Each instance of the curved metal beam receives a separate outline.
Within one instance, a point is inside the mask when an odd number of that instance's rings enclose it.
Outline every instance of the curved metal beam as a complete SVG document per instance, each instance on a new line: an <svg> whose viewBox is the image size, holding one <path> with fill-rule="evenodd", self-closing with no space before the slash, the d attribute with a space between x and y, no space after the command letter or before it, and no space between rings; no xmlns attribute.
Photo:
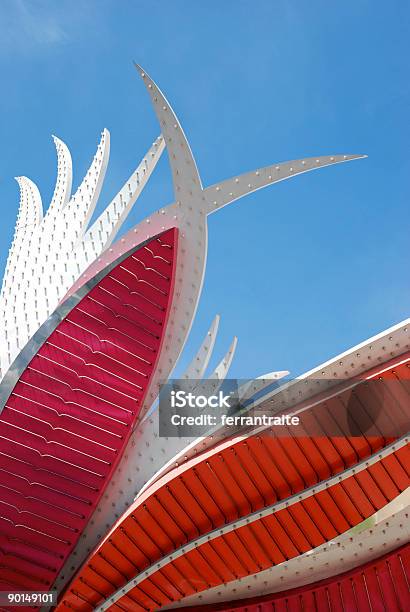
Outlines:
<svg viewBox="0 0 410 612"><path fill-rule="evenodd" d="M163 134L166 142L172 174L174 189L175 199L185 203L195 194L202 192L202 185L197 166L187 139L173 109L157 85L151 78L144 69L135 63L136 68L143 80L147 88L149 94Z"/></svg>
<svg viewBox="0 0 410 612"><path fill-rule="evenodd" d="M209 214L243 197L260 189L276 183L310 171L325 167L358 159L362 159L367 157L367 155L334 155L330 156L314 157L309 158L284 162L278 164L272 165L231 178L211 186L205 189L204 193L207 203L207 213Z"/></svg>
<svg viewBox="0 0 410 612"><path fill-rule="evenodd" d="M69 200L71 195L72 179L72 160L70 152L66 144L60 139L53 135L52 137L57 151L57 177L54 191L50 205L45 216L45 220L47 220L51 217L55 218L58 213L65 207Z"/></svg>
<svg viewBox="0 0 410 612"><path fill-rule="evenodd" d="M197 353L181 377L181 379L189 380L193 380L193 386L203 377L213 352L214 347L218 331L220 321L220 317L217 313Z"/></svg>

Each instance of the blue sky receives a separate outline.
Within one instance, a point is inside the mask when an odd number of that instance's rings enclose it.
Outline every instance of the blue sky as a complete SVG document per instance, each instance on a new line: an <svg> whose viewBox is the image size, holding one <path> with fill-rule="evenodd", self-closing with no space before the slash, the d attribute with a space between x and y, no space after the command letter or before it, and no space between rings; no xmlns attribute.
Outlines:
<svg viewBox="0 0 410 612"><path fill-rule="evenodd" d="M295 376L408 316L410 301L410 216L409 104L410 4L396 1L347 0L343 2L264 0L82 1L2 0L0 8L2 31L0 42L1 95L0 100L0 200L1 204L0 265L3 269L18 207L18 188L12 177L26 174L38 184L46 206L52 194L57 169L51 133L65 140L73 155L74 189L87 169L103 126L111 131L111 157L100 205L106 204L139 161L159 131L147 94L131 63L135 59L148 70L172 103L190 140L204 185L271 163L308 156L337 153L367 153L368 159L314 172L256 193L214 214L209 220L209 253L205 284L195 324L181 366L188 360L217 311L222 317L215 359L223 354L235 333L240 338L231 376L252 377L274 369L289 369ZM127 228L173 198L166 154L130 217Z"/></svg>

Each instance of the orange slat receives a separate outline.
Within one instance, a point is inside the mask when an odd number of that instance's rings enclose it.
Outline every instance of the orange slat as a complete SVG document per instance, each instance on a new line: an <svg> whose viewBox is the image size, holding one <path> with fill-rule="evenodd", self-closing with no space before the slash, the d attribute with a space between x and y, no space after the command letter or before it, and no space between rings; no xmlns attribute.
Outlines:
<svg viewBox="0 0 410 612"><path fill-rule="evenodd" d="M193 586L188 577L182 574L179 568L171 563L164 567L158 572L163 576L165 580L169 580L169 582L177 591L181 592L184 596L188 596L196 592Z"/></svg>
<svg viewBox="0 0 410 612"><path fill-rule="evenodd" d="M259 556L259 551L255 559L247 548L247 529L243 528L240 533L240 536L237 531L226 533L224 536L225 541L234 552L247 572L248 575L260 571L262 566L256 560Z"/></svg>
<svg viewBox="0 0 410 612"><path fill-rule="evenodd" d="M326 507L326 511L331 518L336 530L341 533L350 527L360 523L363 518L347 493L342 487L333 487L330 491L324 490L316 494L316 498L324 510Z"/></svg>
<svg viewBox="0 0 410 612"><path fill-rule="evenodd" d="M251 505L253 510L257 509L263 506L263 499L258 488L253 481L252 477L243 465L236 452L236 447L230 447L223 451L224 462L229 465L231 470L235 475L235 477L240 484L242 490Z"/></svg>
<svg viewBox="0 0 410 612"><path fill-rule="evenodd" d="M181 590L178 590L174 583L163 571L164 570L160 570L151 575L150 581L154 584L172 601L178 600L185 595Z"/></svg>
<svg viewBox="0 0 410 612"><path fill-rule="evenodd" d="M121 600L121 603L117 604L110 604L110 612L124 612L124 610L127 612L140 612L145 611L148 609L141 605L134 599L126 595L124 595Z"/></svg>
<svg viewBox="0 0 410 612"><path fill-rule="evenodd" d="M127 577L122 574L110 563L109 563L99 555L95 555L89 565L90 569L104 577L108 581L112 584L116 586L116 588L121 587Z"/></svg>
<svg viewBox="0 0 410 612"><path fill-rule="evenodd" d="M195 525L199 533L202 533L204 529L212 528L211 523L205 511L206 507L204 508L198 503L196 495L199 483L196 478L195 480L191 479L189 485L193 488L189 489L188 484L185 484L183 476L175 478L170 486L172 494L180 506L184 508L185 511Z"/></svg>
<svg viewBox="0 0 410 612"><path fill-rule="evenodd" d="M310 547L313 548L318 546L326 541L321 532L319 527L312 519L301 503L298 503L288 507L288 511L294 520L300 527L300 529L310 544Z"/></svg>
<svg viewBox="0 0 410 612"><path fill-rule="evenodd" d="M284 479L288 484L292 492L300 490L304 488L304 482L299 472L286 454L278 439L269 436L264 436L263 440L265 448L267 449L273 461L278 468Z"/></svg>
<svg viewBox="0 0 410 612"><path fill-rule="evenodd" d="M191 490L195 490L195 495L198 502L206 511L206 513L213 528L224 523L225 522L225 518L212 496L205 486L201 484L201 477L199 472L194 468L184 473L184 479L187 487L191 487Z"/></svg>
<svg viewBox="0 0 410 612"><path fill-rule="evenodd" d="M314 441L310 437L306 437L303 433L304 431L300 425L295 431L295 439L300 448L302 453L308 458L313 470L317 476L318 481L321 480L325 480L330 477L331 471L329 466Z"/></svg>
<svg viewBox="0 0 410 612"><path fill-rule="evenodd" d="M318 480L317 475L313 467L309 456L302 452L297 440L292 437L287 438L282 438L278 440L287 456L291 458L293 463L301 474L306 487L310 487L317 483Z"/></svg>
<svg viewBox="0 0 410 612"><path fill-rule="evenodd" d="M408 476L409 476L410 472L410 448L408 444L396 451L395 455L397 459L400 463Z"/></svg>
<svg viewBox="0 0 410 612"><path fill-rule="evenodd" d="M227 566L232 573L238 578L244 577L247 573L245 568L238 557L234 553L226 541L224 536L222 536L212 541L212 546L219 556L226 562Z"/></svg>
<svg viewBox="0 0 410 612"><path fill-rule="evenodd" d="M215 570L208 562L205 556L202 555L200 551L194 549L186 554L186 558L190 563L195 570L201 575L206 582L208 589L214 586L218 586L221 582L221 577Z"/></svg>
<svg viewBox="0 0 410 612"><path fill-rule="evenodd" d="M285 557L287 559L297 556L302 551L297 548L294 542L290 539L288 535L277 518L277 513L276 513L261 519L261 523L265 526L270 535L277 545L281 552Z"/></svg>
<svg viewBox="0 0 410 612"><path fill-rule="evenodd" d="M99 589L106 587L106 581L96 575L88 570L88 572L78 583L75 590L78 596L82 598L87 604L95 606L99 604L103 599L105 595L103 591ZM109 595L114 592L113 587L110 587L108 591Z"/></svg>
<svg viewBox="0 0 410 612"><path fill-rule="evenodd" d="M355 475L356 480L359 484L367 498L373 505L376 510L384 506L387 502L387 500L373 478L372 477L367 470L362 470Z"/></svg>
<svg viewBox="0 0 410 612"><path fill-rule="evenodd" d="M207 488L208 492L212 492L213 499L222 513L225 521L232 521L239 517L238 516L236 511L232 504L228 494L224 489L222 484L216 475L208 461L206 461L196 466L196 471L199 476L201 481Z"/></svg>
<svg viewBox="0 0 410 612"><path fill-rule="evenodd" d="M236 529L236 533L238 537L246 546L252 559L255 560L259 570L270 567L274 563L271 556L268 552L266 538L263 544L255 535L251 525L251 524Z"/></svg>
<svg viewBox="0 0 410 612"><path fill-rule="evenodd" d="M151 577L144 580L143 591L147 598L151 599L154 603L155 607L159 607L165 605L170 604L172 601L166 592L166 591L158 587L152 579Z"/></svg>
<svg viewBox="0 0 410 612"><path fill-rule="evenodd" d="M145 504L149 507L149 511L157 522L162 525L163 529L165 530L176 548L186 542L187 538L185 534L173 517L172 513L168 513L161 503L157 495L151 495Z"/></svg>
<svg viewBox="0 0 410 612"><path fill-rule="evenodd" d="M263 521L256 521L249 525L249 529L257 540L261 547L266 550L267 556L271 559L273 564L278 564L286 560L286 558L269 532L265 525Z"/></svg>
<svg viewBox="0 0 410 612"><path fill-rule="evenodd" d="M184 533L186 541L199 535L198 529L192 519L174 497L172 494L172 490L170 486L166 485L159 490L156 494L157 500L159 500L165 511L169 512L177 527ZM170 531L170 537L173 539L179 535L177 530Z"/></svg>
<svg viewBox="0 0 410 612"><path fill-rule="evenodd" d="M368 467L368 471L375 482L379 488L382 492L385 498L389 501L393 500L400 492L394 482L385 468L384 463L380 461Z"/></svg>
<svg viewBox="0 0 410 612"><path fill-rule="evenodd" d="M229 567L225 562L224 558L221 558L217 553L213 546L212 540L208 543L205 543L201 548L201 554L205 557L209 564L214 567L216 572L221 576L223 583L228 582L235 579L236 575L231 571Z"/></svg>
<svg viewBox="0 0 410 612"><path fill-rule="evenodd" d="M159 606L156 603L145 591L147 581L143 581L143 589L141 585L137 586L128 592L126 596L128 601L131 608L126 608L132 610L132 605L134 605L137 610L140 608L144 610L151 610L158 609ZM117 604L120 608L123 604L124 597L122 597L121 600L117 601Z"/></svg>
<svg viewBox="0 0 410 612"><path fill-rule="evenodd" d="M397 488L401 491L405 489L408 485L408 475L399 462L396 455L391 454L383 459L383 465L395 484Z"/></svg>
<svg viewBox="0 0 410 612"><path fill-rule="evenodd" d="M235 506L238 516L242 516L252 512L253 509L249 499L247 498L241 483L237 481L235 466L235 464L231 465L224 460L224 455L218 453L216 456L212 457L211 462L214 470L218 472L219 477L226 487Z"/></svg>
<svg viewBox="0 0 410 612"><path fill-rule="evenodd" d="M181 574L189 577L189 579L196 591L200 591L206 589L208 584L205 577L196 569L194 565L190 562L189 553L182 557L177 558L172 562L175 567L179 570Z"/></svg>
<svg viewBox="0 0 410 612"><path fill-rule="evenodd" d="M247 440L235 445L235 452L241 463L244 469L249 475L254 483L255 486L259 492L263 501L263 506L268 505L270 500L276 499L276 495L273 490L265 471L259 463L251 450L252 441L249 445ZM262 459L262 466L265 460Z"/></svg>
<svg viewBox="0 0 410 612"><path fill-rule="evenodd" d="M311 545L310 545L308 540L294 520L288 510L284 509L277 512L275 512L275 516L282 526L288 535L288 536L295 545L300 552L306 552L311 549Z"/></svg>
<svg viewBox="0 0 410 612"><path fill-rule="evenodd" d="M344 470L344 463L339 454L336 450L332 443L328 438L315 417L314 412L309 411L300 415L302 423L307 432L319 432L318 435L311 435L312 440L315 444L329 467L331 473L335 473Z"/></svg>
<svg viewBox="0 0 410 612"><path fill-rule="evenodd" d="M368 518L377 508L374 507L366 496L356 480L352 477L350 477L343 481L342 481L341 485L363 518ZM330 487L330 491L337 487Z"/></svg>
<svg viewBox="0 0 410 612"><path fill-rule="evenodd" d="M327 540L329 540L337 536L339 532L337 532L332 523L328 515L320 505L317 499L313 497L308 497L302 502L302 506L315 523L319 528L321 532ZM326 511L327 509L325 505Z"/></svg>
<svg viewBox="0 0 410 612"><path fill-rule="evenodd" d="M127 556L133 562L135 566L141 569L147 564L146 559L150 563L161 555L161 548L156 544L158 530L154 531L151 538L141 526L135 515L131 515L125 520L123 525L120 529L123 537L121 543L121 548ZM141 515L141 512L138 512L138 520Z"/></svg>
<svg viewBox="0 0 410 612"><path fill-rule="evenodd" d="M149 565L150 559L141 548L138 541L138 532L130 520L126 520L119 530L111 535L109 541L112 547L107 547L109 551L105 557L124 574L128 576L132 574L136 569L140 571Z"/></svg>
<svg viewBox="0 0 410 612"><path fill-rule="evenodd" d="M270 435L267 434L262 437L258 437L249 441L254 455L258 462L264 465L266 475L271 485L272 489L276 492L276 496L281 499L290 495L291 493L291 488L288 482L285 478L276 460L276 454L277 440ZM275 454L273 451L275 448Z"/></svg>
<svg viewBox="0 0 410 612"><path fill-rule="evenodd" d="M137 521L143 531L153 539L155 533L155 542L156 546L163 554L174 548L173 540L169 536L162 524L155 520L155 516L151 512L151 508L149 504L143 504L140 512L138 512L138 519ZM142 547L147 556L151 558L150 549ZM152 550L156 550L153 545Z"/></svg>

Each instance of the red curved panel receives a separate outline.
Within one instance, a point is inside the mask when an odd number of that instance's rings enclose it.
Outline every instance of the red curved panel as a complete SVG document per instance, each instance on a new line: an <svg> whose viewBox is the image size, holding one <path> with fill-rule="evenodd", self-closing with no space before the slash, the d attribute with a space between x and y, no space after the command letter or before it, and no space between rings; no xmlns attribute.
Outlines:
<svg viewBox="0 0 410 612"><path fill-rule="evenodd" d="M124 515L79 571L63 595L58 609L91 610L137 577L137 585L109 609L154 610L199 591L258 572L319 546L360 523L397 496L410 484L409 448L405 446L370 465L318 491L312 490L303 501L293 499L289 507L278 510L243 527L234 527L222 536L217 529L315 485L372 456L390 443L392 439L382 436L327 436L325 422L334 412L334 406L326 399L313 406L304 418L322 420L323 435L312 438L301 435L280 439L272 435L237 438L222 442L172 471L150 486ZM395 397L388 396L393 412L408 414L410 403L405 381L409 378L410 356L406 354L372 372L382 383L392 377L398 383L394 387ZM213 530L211 542L201 543L191 549L189 543ZM374 397L368 391L357 393L364 407ZM179 551L174 560L170 559L159 569L156 564L175 551ZM145 572L151 568L150 575L145 579Z"/></svg>
<svg viewBox="0 0 410 612"><path fill-rule="evenodd" d="M198 612L222 611L227 612L299 612L309 611L326 612L340 611L349 612L362 612L374 610L380 610L392 612L400 612L410 609L410 543L386 555L340 575L302 587L265 596L215 604L173 608L175 610L185 611L194 610Z"/></svg>
<svg viewBox="0 0 410 612"><path fill-rule="evenodd" d="M192 531L197 509L174 499L173 514L165 514L162 502L163 498L155 496L137 510L133 508L116 526L81 569L63 595L56 611L61 612L69 609L88 612L107 601L105 610L156 610L191 595L239 578L251 575L304 553L330 540L333 534L328 534L322 523L323 515L328 523L332 523L337 535L358 524L388 503L367 468L319 492L312 492L308 499L319 509L311 514L304 501L294 501L288 506L242 526L232 528L225 532L214 531L211 539L192 547L187 543L196 536ZM408 444L390 455L406 475L406 482L401 486L393 472L389 475L399 493L410 485L410 470L409 449ZM158 567L157 562L178 548L178 555L167 557L167 561ZM121 595L114 604L108 600L116 591ZM385 458L379 462L388 478ZM120 591L129 581L131 590ZM353 511L355 516L350 520L349 516Z"/></svg>
<svg viewBox="0 0 410 612"><path fill-rule="evenodd" d="M6 590L12 588L46 590L54 580L89 519L122 453L138 415L158 359L172 299L177 245L177 229L171 229L132 250L99 276L97 284L75 305L49 336L19 378L0 416L0 588Z"/></svg>

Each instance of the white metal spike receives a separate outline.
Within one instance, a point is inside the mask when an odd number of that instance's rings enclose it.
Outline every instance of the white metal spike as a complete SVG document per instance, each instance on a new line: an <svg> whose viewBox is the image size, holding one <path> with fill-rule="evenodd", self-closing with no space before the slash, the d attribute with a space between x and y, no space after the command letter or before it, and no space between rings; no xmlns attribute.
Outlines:
<svg viewBox="0 0 410 612"><path fill-rule="evenodd" d="M72 160L70 152L66 144L60 139L53 135L52 137L56 148L57 156L57 177L54 191L50 205L46 214L45 219L51 216L55 217L67 204L71 196L72 178Z"/></svg>
<svg viewBox="0 0 410 612"><path fill-rule="evenodd" d="M20 191L20 205L16 227L16 232L22 230L24 234L26 228L30 228L31 233L33 232L35 227L38 226L42 219L43 215L43 210L41 196L37 186L32 180L24 176L20 176L15 178L19 185Z"/></svg>
<svg viewBox="0 0 410 612"><path fill-rule="evenodd" d="M198 170L189 144L175 113L166 98L157 85L144 70L137 64L135 64L136 68L140 74L145 84L152 101L153 107L158 119L162 133L164 136L168 152L174 187L175 199L184 202L202 190L202 185Z"/></svg>
<svg viewBox="0 0 410 612"><path fill-rule="evenodd" d="M110 146L110 135L108 130L104 129L94 158L83 180L70 200L64 209L63 214L63 219L68 225L68 229L76 242L78 242L78 237L84 234L90 219L93 213L102 187L109 158Z"/></svg>
<svg viewBox="0 0 410 612"><path fill-rule="evenodd" d="M368 157L365 155L333 155L329 156L315 157L285 162L269 166L234 177L211 186L203 190L207 201L207 212L209 214L243 197L260 189L276 183L310 171L332 165Z"/></svg>
<svg viewBox="0 0 410 612"><path fill-rule="evenodd" d="M234 357L237 345L238 340L236 336L233 339L227 352L211 374L208 378L210 380L214 380L218 381L223 382L227 376Z"/></svg>
<svg viewBox="0 0 410 612"><path fill-rule="evenodd" d="M193 384L202 378L205 372L212 354L218 331L220 319L220 315L216 315L199 349L194 358L188 366L181 378L187 380L194 380Z"/></svg>
<svg viewBox="0 0 410 612"><path fill-rule="evenodd" d="M165 146L164 138L160 135L146 154L140 164L124 184L120 190L111 202L93 224L84 237L84 243L87 249L89 242L94 242L99 252L97 257L102 250L110 246L116 235L148 181L160 158L164 150Z"/></svg>

